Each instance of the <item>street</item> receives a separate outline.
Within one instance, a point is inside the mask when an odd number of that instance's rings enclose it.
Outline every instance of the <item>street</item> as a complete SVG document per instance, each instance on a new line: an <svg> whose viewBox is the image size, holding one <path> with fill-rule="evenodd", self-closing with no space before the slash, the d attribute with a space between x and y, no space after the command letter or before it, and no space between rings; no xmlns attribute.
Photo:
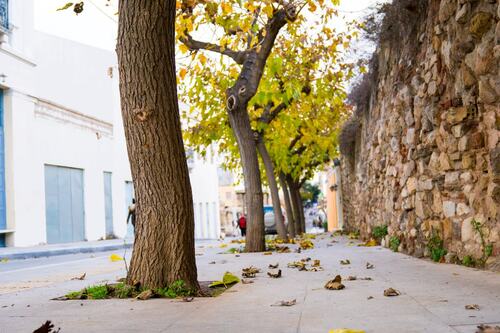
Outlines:
<svg viewBox="0 0 500 333"><path fill-rule="evenodd" d="M96 283L112 282L125 275L124 262L110 262L110 253L123 255L123 251L88 254L78 254L37 259L15 260L0 264L0 332L31 332L49 319L64 332L320 332L341 328L363 329L368 332L475 332L478 324L500 324L500 277L498 273L477 270L455 265L439 264L393 252L381 247L359 247L347 238L323 234L313 240L316 248L299 253L245 254L220 254L231 247L240 246L226 241L227 246L220 247L221 242L214 241L198 243L196 248L199 281L220 279L227 270L241 277L241 269L253 265L262 270L252 284L239 283L217 298L195 298L191 303L178 299L153 299L145 301L134 300L56 301L51 299ZM320 260L323 271L299 271L286 265L306 257ZM337 274L341 275L346 288L342 290L326 290L323 285ZM267 277L268 265L278 263L283 276L277 279ZM384 297L383 292L391 287L402 293L396 297ZM270 306L282 301L296 300L296 305L288 307ZM465 310L467 304L479 304L479 310ZM70 280L86 272L85 280ZM356 281L347 281L347 276L358 276ZM351 264L341 265L340 260L349 259ZM367 262L374 265L373 269L366 269ZM368 276L373 280L360 280Z"/></svg>

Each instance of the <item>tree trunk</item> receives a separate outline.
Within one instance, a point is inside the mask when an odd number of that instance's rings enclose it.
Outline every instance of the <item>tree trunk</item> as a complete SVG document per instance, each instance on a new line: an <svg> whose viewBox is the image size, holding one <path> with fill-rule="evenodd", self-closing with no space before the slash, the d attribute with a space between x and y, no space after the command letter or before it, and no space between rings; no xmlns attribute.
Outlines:
<svg viewBox="0 0 500 333"><path fill-rule="evenodd" d="M265 251L264 213L263 208L263 196L259 165L256 147L256 143L245 104L229 112L229 120L237 141L240 155L243 172L245 188L245 196L247 211L247 232L245 246L247 252L258 252Z"/></svg>
<svg viewBox="0 0 500 333"><path fill-rule="evenodd" d="M175 62L175 0L120 0L119 5L119 17L117 51L119 66L121 106L128 152L136 196L136 210L135 243L127 279L130 284L140 283L142 287L151 288L165 287L177 280L183 280L188 287L197 290L199 289L195 259L193 203L186 158L183 144L177 97Z"/></svg>
<svg viewBox="0 0 500 333"><path fill-rule="evenodd" d="M284 219L282 211L280 202L278 186L276 180L273 163L270 157L264 142L264 141L261 135L257 142L257 148L262 159L265 168L271 194L272 202L273 203L274 219L279 239L286 240L288 239L286 228L284 224Z"/></svg>
<svg viewBox="0 0 500 333"><path fill-rule="evenodd" d="M286 176L286 182L287 182L290 195L291 203L293 211L294 217L294 227L296 235L300 235L301 233L301 216L300 212L301 206L298 202L297 199L295 184L291 176L287 175Z"/></svg>
<svg viewBox="0 0 500 333"><path fill-rule="evenodd" d="M288 224L288 229L289 237L293 239L296 235L295 226L295 220L291 202L290 198L290 194L286 182L285 177L283 173L280 173L279 176L280 185L282 189L284 199L287 218Z"/></svg>

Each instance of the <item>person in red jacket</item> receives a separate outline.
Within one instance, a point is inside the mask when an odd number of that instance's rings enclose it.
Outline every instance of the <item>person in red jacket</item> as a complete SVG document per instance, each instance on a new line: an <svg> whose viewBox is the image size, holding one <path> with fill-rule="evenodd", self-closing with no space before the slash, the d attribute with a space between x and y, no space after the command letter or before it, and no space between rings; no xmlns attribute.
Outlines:
<svg viewBox="0 0 500 333"><path fill-rule="evenodd" d="M242 236L245 237L246 235L246 218L243 214L242 213L238 221L238 225L241 231Z"/></svg>

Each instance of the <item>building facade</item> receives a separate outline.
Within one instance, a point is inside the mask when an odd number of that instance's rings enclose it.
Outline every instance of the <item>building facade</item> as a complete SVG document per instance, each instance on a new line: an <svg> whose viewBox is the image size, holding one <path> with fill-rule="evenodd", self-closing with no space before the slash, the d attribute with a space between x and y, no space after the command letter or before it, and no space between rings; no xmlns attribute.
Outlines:
<svg viewBox="0 0 500 333"><path fill-rule="evenodd" d="M121 118L115 53L42 33L34 28L33 0L16 1L0 0L0 246L27 246L41 244L95 240L112 237L124 237L127 233L127 208L134 196ZM217 238L217 173L200 161L196 161L191 170L196 213L200 216L197 220L197 238ZM215 194L213 201L202 201L213 194L207 189L213 186ZM207 183L207 179L214 179L215 184ZM215 218L204 218L212 212Z"/></svg>

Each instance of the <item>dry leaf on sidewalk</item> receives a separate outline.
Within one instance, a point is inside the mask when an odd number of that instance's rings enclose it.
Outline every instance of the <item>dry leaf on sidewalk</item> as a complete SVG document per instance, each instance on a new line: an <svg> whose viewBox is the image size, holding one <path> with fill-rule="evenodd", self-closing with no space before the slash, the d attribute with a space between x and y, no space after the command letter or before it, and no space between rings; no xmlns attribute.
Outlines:
<svg viewBox="0 0 500 333"><path fill-rule="evenodd" d="M74 277L70 279L72 280L84 280L86 276L86 273L82 273L84 274L78 277Z"/></svg>
<svg viewBox="0 0 500 333"><path fill-rule="evenodd" d="M269 264L268 268L273 269L277 269L279 267L279 263L275 263L277 264Z"/></svg>
<svg viewBox="0 0 500 333"><path fill-rule="evenodd" d="M272 255L272 252L268 251L267 252L263 252L263 255Z"/></svg>
<svg viewBox="0 0 500 333"><path fill-rule="evenodd" d="M32 332L35 333L56 333L60 332L60 328L59 328L56 330L54 330L54 326L50 320L47 320L42 326Z"/></svg>
<svg viewBox="0 0 500 333"><path fill-rule="evenodd" d="M331 290L340 290L345 288L345 287L341 282L341 276L339 275L337 275L334 279L329 281L325 284L325 288Z"/></svg>
<svg viewBox="0 0 500 333"><path fill-rule="evenodd" d="M281 276L281 269L280 269L276 272L267 272L267 275L272 278L280 278Z"/></svg>
<svg viewBox="0 0 500 333"><path fill-rule="evenodd" d="M153 291L148 289L149 290L145 290L139 294L136 298L140 300L146 300L152 298L154 296L154 292Z"/></svg>
<svg viewBox="0 0 500 333"><path fill-rule="evenodd" d="M376 240L372 238L368 241L364 243L358 244L358 246L363 247L370 247L377 246L377 244Z"/></svg>
<svg viewBox="0 0 500 333"><path fill-rule="evenodd" d="M287 246L276 246L276 252L281 253L290 253L291 251L289 247Z"/></svg>
<svg viewBox="0 0 500 333"><path fill-rule="evenodd" d="M482 324L476 327L479 329L475 332L478 333L500 333L500 326L491 326Z"/></svg>
<svg viewBox="0 0 500 333"><path fill-rule="evenodd" d="M310 249L314 248L314 246L313 242L309 239L305 239L305 240L300 241L299 246L300 244L300 248L306 250L306 249Z"/></svg>
<svg viewBox="0 0 500 333"><path fill-rule="evenodd" d="M311 260L311 258L309 257L305 257L307 258L303 258L302 257L301 262L307 262Z"/></svg>
<svg viewBox="0 0 500 333"><path fill-rule="evenodd" d="M123 261L124 260L123 257L119 256L121 255L115 254L111 254L110 257L110 261L115 262L119 261Z"/></svg>
<svg viewBox="0 0 500 333"><path fill-rule="evenodd" d="M208 263L210 264L216 264L216 262L215 261L211 261L211 262Z"/></svg>
<svg viewBox="0 0 500 333"><path fill-rule="evenodd" d="M319 267L320 265L320 260L314 260L312 266L313 267Z"/></svg>
<svg viewBox="0 0 500 333"><path fill-rule="evenodd" d="M465 305L465 309L470 310L480 310L480 308L478 304L467 304L469 305Z"/></svg>
<svg viewBox="0 0 500 333"><path fill-rule="evenodd" d="M192 302L194 299L194 297L184 297L183 300L185 302Z"/></svg>
<svg viewBox="0 0 500 333"><path fill-rule="evenodd" d="M283 300L271 305L272 306L291 306L296 305L296 299L292 299L294 300L287 301L283 301Z"/></svg>
<svg viewBox="0 0 500 333"><path fill-rule="evenodd" d="M392 288L387 288L389 289L384 290L384 296L390 297L395 296L399 296L400 294L400 292L399 291Z"/></svg>
<svg viewBox="0 0 500 333"><path fill-rule="evenodd" d="M366 264L366 269L373 269L374 267L374 265L368 262Z"/></svg>
<svg viewBox="0 0 500 333"><path fill-rule="evenodd" d="M348 276L346 279L346 280L351 281L357 280L357 277L355 276Z"/></svg>
<svg viewBox="0 0 500 333"><path fill-rule="evenodd" d="M349 265L351 263L349 259L344 259L346 260L340 260L340 264L343 265Z"/></svg>
<svg viewBox="0 0 500 333"><path fill-rule="evenodd" d="M249 266L251 267L243 268L242 271L242 276L245 278L253 278L257 275L256 274L261 272L261 270L260 269L253 266Z"/></svg>

